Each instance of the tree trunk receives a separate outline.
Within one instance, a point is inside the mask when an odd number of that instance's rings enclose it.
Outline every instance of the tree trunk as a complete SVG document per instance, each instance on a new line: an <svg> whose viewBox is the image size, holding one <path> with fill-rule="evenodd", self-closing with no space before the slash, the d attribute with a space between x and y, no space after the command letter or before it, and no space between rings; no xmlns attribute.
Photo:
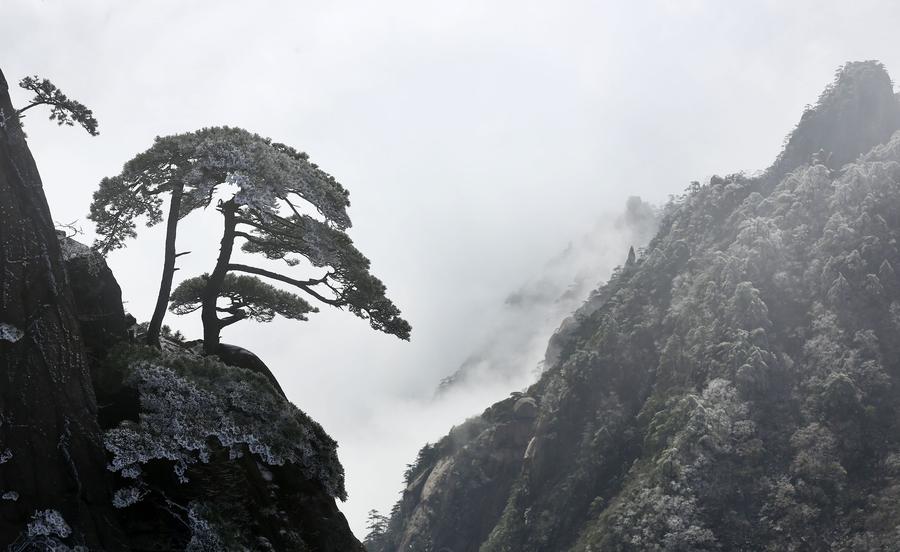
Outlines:
<svg viewBox="0 0 900 552"><path fill-rule="evenodd" d="M172 191L167 222L164 264L156 306L149 324L146 339L147 344L158 347L161 328L171 293L175 270L176 256L176 237L183 192L183 184L178 184Z"/></svg>
<svg viewBox="0 0 900 552"><path fill-rule="evenodd" d="M202 310L201 314L204 330L204 353L209 354L215 354L219 346L220 332L222 327L216 309L217 302L228 268L234 244L237 220L236 215L237 208L233 200L229 200L221 205L220 209L224 218L224 227L223 236L220 243L220 251L215 268L208 278L202 301Z"/></svg>
<svg viewBox="0 0 900 552"><path fill-rule="evenodd" d="M11 494L0 500L0 549L21 537L33 512L50 509L58 511L73 530L72 543L81 542L92 549L125 550L111 504L111 477L105 466L104 449L97 421L97 407L78 324L55 230L38 173L10 101L5 80L0 72L0 108L6 118L0 128L0 494L17 493L17 500L10 500Z"/></svg>

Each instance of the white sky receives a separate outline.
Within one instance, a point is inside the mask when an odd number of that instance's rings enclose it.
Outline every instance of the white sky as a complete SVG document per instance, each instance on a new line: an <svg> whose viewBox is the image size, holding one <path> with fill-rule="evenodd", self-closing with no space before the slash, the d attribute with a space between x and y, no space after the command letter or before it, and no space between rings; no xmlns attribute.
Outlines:
<svg viewBox="0 0 900 552"><path fill-rule="evenodd" d="M496 322L495 308L570 240L592 229L599 219L620 210L629 194L656 202L711 174L764 168L774 159L786 134L844 61L876 58L900 72L900 3L885 1L661 1L581 2L383 0L378 2L121 1L3 0L0 4L0 65L12 85L28 73L45 76L95 111L102 135L95 139L76 129L58 129L32 109L26 127L55 218L65 223L79 218L90 236L85 214L97 182L151 144L153 136L223 124L241 126L304 150L351 191L352 236L414 328L411 344L377 333L347 313L323 311L307 323L239 324L225 331L223 340L251 348L269 364L293 401L318 420L340 443L352 500L342 506L360 539L367 509L388 510L399 492L402 469L420 446L505 394L477 393L462 403L423 406L440 378L452 372ZM162 240L157 230L141 232L137 241L109 258L133 314L148 320L158 285ZM218 243L216 216L199 216L182 222L179 248L194 251L183 261L180 277L211 270ZM199 320L169 316L166 322L196 337ZM25 93L13 88L13 101L25 102Z"/></svg>

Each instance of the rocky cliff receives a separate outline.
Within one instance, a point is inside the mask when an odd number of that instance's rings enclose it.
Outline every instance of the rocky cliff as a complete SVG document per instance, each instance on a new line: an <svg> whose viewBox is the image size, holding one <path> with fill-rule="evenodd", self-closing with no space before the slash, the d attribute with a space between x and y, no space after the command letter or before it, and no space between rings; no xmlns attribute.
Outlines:
<svg viewBox="0 0 900 552"><path fill-rule="evenodd" d="M887 74L877 61L846 64L786 141L785 149L770 169L755 177L735 174L693 186L666 207L659 232L646 249L595 292L551 340L544 375L526 391L498 403L422 450L407 474L407 485L388 522L377 527L366 541L370 552L483 552L789 550L895 550L900 539L900 279L900 132L900 107Z"/></svg>
<svg viewBox="0 0 900 552"><path fill-rule="evenodd" d="M134 337L134 319L125 315L118 283L103 259L87 247L55 232L38 174L0 74L0 330L0 548L5 550L216 551L251 550L346 552L363 551L335 502L346 497L343 470L336 456L336 443L312 420L285 398L268 368L255 354L229 345L223 358L207 357L174 335L164 339L162 349L144 347Z"/></svg>
<svg viewBox="0 0 900 552"><path fill-rule="evenodd" d="M112 480L107 469L96 413L96 403L72 295L40 177L11 104L5 79L0 73L0 268L0 434L0 544L48 541L64 533L73 540L92 547L118 548L122 536L109 499Z"/></svg>
<svg viewBox="0 0 900 552"><path fill-rule="evenodd" d="M162 337L162 351L143 346L133 332L139 331L122 307L120 287L102 257L69 237L60 240L100 409L99 418L110 471L116 474L108 500L116 509L124 535L123 550L252 550L343 551L363 550L334 501L345 498L343 470L336 456L336 444L316 423L287 401L267 366L252 352L227 344L224 357L203 357L199 342L187 343L174 336Z"/></svg>

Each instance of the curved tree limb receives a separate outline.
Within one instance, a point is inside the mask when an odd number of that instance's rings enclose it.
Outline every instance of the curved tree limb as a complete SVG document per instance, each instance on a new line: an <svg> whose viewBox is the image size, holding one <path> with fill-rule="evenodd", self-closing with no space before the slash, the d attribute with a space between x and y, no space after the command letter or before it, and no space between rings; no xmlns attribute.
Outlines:
<svg viewBox="0 0 900 552"><path fill-rule="evenodd" d="M343 306L343 302L337 299L331 299L324 296L314 290L311 286L324 282L324 278L320 280L298 280L273 272L263 269L246 265L238 264L229 264L226 270L244 272L262 276L289 284L302 290L322 302L337 307Z"/></svg>

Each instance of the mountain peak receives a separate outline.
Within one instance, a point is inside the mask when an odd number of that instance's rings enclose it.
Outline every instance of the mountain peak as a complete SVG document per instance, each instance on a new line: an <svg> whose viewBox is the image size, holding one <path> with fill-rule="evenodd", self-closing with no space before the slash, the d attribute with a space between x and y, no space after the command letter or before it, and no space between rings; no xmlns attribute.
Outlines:
<svg viewBox="0 0 900 552"><path fill-rule="evenodd" d="M836 70L834 80L821 93L815 106L806 109L795 128L786 138L783 150L768 172L771 181L776 182L796 168L808 163L821 163L833 170L853 161L861 154L886 141L900 126L900 103L894 94L892 80L883 65L875 60L848 62Z"/></svg>
<svg viewBox="0 0 900 552"><path fill-rule="evenodd" d="M900 113L888 75L877 61L845 64L814 106L806 111L771 170L760 178L736 174L699 186L667 205L658 234L629 268L616 273L552 339L553 356L538 381L519 397L504 399L422 451L411 472L416 474L387 521L376 526L366 541L371 552L404 550L507 551L527 552L777 550L896 550L900 486L900 345L900 284L893 268L900 264L900 132ZM535 417L516 417L514 401L526 396Z"/></svg>

